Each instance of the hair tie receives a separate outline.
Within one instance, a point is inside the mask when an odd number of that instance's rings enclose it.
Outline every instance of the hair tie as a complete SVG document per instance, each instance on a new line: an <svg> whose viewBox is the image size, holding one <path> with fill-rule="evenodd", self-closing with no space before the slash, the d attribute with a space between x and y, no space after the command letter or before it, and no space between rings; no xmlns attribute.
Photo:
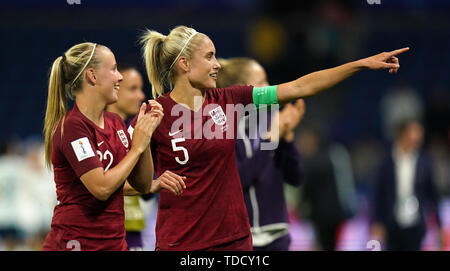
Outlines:
<svg viewBox="0 0 450 271"><path fill-rule="evenodd" d="M82 73L88 65L92 58L95 51L96 45L98 44L94 43L93 48L92 50L89 58L82 69L80 71L73 81L72 81L71 85L73 85L78 78Z"/></svg>
<svg viewBox="0 0 450 271"><path fill-rule="evenodd" d="M164 41L162 40L160 40L157 45L157 48L160 49L162 48Z"/></svg>

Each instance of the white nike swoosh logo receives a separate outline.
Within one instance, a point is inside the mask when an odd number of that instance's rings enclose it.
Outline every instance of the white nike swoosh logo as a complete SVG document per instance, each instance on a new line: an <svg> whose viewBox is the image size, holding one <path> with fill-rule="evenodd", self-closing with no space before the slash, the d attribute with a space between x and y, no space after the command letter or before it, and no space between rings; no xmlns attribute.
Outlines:
<svg viewBox="0 0 450 271"><path fill-rule="evenodd" d="M102 145L104 142L103 140L102 142L98 143L98 146Z"/></svg>
<svg viewBox="0 0 450 271"><path fill-rule="evenodd" d="M169 132L169 136L173 136L177 134L183 130L184 129L180 129L180 130L173 132L174 133Z"/></svg>

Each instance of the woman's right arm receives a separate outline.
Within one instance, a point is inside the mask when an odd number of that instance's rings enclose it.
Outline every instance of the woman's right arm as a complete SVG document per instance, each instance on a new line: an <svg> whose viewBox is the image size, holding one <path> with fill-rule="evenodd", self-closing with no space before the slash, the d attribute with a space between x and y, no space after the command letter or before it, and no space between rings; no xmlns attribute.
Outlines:
<svg viewBox="0 0 450 271"><path fill-rule="evenodd" d="M297 99L314 95L322 91L332 87L358 72L364 69L378 70L381 69L389 69L389 73L396 73L400 67L398 58L395 56L409 50L409 47L404 48L388 52L381 53L367 58L344 64L336 67L315 72L308 74L288 83L281 84L278 86L277 99L280 104L284 104Z"/></svg>
<svg viewBox="0 0 450 271"><path fill-rule="evenodd" d="M133 168L136 164L141 154L138 150L132 148L125 157L124 159L119 162L119 164L105 172L103 168L101 167L93 169L83 174L80 178L84 185L95 198L102 201L106 201L115 191L121 187Z"/></svg>
<svg viewBox="0 0 450 271"><path fill-rule="evenodd" d="M142 153L148 148L153 131L151 128L155 119L152 119L150 114L143 114L139 119L134 129L132 145L126 156L114 167L105 172L102 167L95 168L83 174L80 178L83 183L90 193L98 199L104 201L108 199L115 191L121 187L137 163ZM145 107L141 110L141 112L145 112Z"/></svg>

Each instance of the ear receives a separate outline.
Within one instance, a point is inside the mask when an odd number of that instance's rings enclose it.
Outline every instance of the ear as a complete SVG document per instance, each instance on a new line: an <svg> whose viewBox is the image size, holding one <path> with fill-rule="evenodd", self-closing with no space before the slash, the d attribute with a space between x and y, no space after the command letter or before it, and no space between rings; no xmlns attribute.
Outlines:
<svg viewBox="0 0 450 271"><path fill-rule="evenodd" d="M185 72L189 72L190 70L190 64L187 58L183 56L180 56L178 60L177 59L177 64L180 70Z"/></svg>
<svg viewBox="0 0 450 271"><path fill-rule="evenodd" d="M96 79L95 70L92 68L88 68L87 70L86 68L85 75L86 79L89 84L93 86L96 84Z"/></svg>

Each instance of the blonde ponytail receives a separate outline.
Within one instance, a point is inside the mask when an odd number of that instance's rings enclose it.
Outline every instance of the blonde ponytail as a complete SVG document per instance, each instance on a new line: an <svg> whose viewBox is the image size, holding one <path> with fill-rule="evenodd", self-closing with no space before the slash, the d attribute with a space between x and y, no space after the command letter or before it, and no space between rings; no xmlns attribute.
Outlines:
<svg viewBox="0 0 450 271"><path fill-rule="evenodd" d="M45 152L45 161L48 168L52 167L51 166L51 152L52 146L51 142L55 127L58 121L64 116L67 111L67 98L64 84L62 76L62 69L61 64L63 57L59 56L53 63L51 70L48 89L47 107L46 110L44 126Z"/></svg>
<svg viewBox="0 0 450 271"><path fill-rule="evenodd" d="M152 93L154 98L156 98L164 93L164 88L167 84L171 90L174 86L175 78L177 74L176 62L181 55L191 59L199 39L207 37L206 35L197 32L195 29L184 26L178 26L171 31L168 36L166 36L156 31L148 30L141 36L140 41L143 47L143 56L149 81L152 85Z"/></svg>
<svg viewBox="0 0 450 271"><path fill-rule="evenodd" d="M73 97L82 87L85 77L83 72L88 68L99 68L100 60L95 53L96 44L88 42L74 45L62 56L55 59L52 66L49 79L47 105L43 130L45 142L45 161L48 168L52 167L51 166L52 138L59 121L62 121L61 130L61 136L63 133L64 118L67 112L67 99Z"/></svg>
<svg viewBox="0 0 450 271"><path fill-rule="evenodd" d="M143 55L146 68L147 75L150 82L152 86L152 94L154 98L155 98L163 94L164 88L164 80L168 72L168 68L166 72L161 64L160 57L162 44L167 37L155 31L147 30L145 34L142 35L140 41L143 46Z"/></svg>

